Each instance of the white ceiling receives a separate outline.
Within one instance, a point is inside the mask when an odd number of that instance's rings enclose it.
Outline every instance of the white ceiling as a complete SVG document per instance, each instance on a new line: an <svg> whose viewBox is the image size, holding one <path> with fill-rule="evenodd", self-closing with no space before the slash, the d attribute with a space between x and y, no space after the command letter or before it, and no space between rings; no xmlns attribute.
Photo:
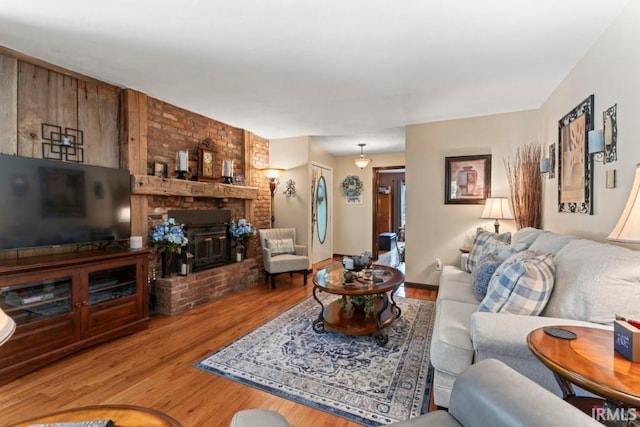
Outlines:
<svg viewBox="0 0 640 427"><path fill-rule="evenodd" d="M133 88L176 105L268 138L313 135L333 155L359 154L358 143L368 143L364 153L398 152L404 149L404 125L538 108L630 0L181 0L55 0L1 0L0 5L0 45L116 85Z"/></svg>

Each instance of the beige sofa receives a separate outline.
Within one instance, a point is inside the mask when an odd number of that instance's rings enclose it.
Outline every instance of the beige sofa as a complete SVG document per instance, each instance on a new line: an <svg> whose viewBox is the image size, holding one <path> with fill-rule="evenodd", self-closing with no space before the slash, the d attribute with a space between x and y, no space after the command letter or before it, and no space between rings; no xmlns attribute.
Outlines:
<svg viewBox="0 0 640 427"><path fill-rule="evenodd" d="M498 359L554 393L561 396L561 391L552 374L529 350L526 341L527 333L541 326L568 324L610 329L616 313L640 314L640 252L589 240L526 227L512 235L511 244L526 248L540 254L552 253L555 269L555 278L551 295L542 313L538 316L477 311L480 303L474 294L471 283L471 274L455 266L445 266L441 276L436 307L436 317L431 347L431 362L434 368L434 403L441 407L448 407L453 384L457 376L473 363L490 358Z"/></svg>

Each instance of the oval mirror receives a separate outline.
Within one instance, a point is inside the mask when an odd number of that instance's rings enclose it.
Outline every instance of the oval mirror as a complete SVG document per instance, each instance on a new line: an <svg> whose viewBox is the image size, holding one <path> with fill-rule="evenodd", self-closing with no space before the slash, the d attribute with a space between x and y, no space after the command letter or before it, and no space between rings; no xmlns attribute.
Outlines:
<svg viewBox="0 0 640 427"><path fill-rule="evenodd" d="M327 190L326 185L326 181L322 175L319 179L316 192L316 198L317 220L316 224L319 242L322 244L325 242L326 238L327 231L328 211Z"/></svg>

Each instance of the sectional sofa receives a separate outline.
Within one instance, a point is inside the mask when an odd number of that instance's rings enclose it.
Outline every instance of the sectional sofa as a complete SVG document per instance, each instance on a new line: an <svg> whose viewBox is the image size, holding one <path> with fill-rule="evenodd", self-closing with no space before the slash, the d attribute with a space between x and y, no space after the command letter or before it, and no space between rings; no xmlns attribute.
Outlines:
<svg viewBox="0 0 640 427"><path fill-rule="evenodd" d="M434 368L434 402L441 407L448 407L453 383L457 376L473 363L490 358L498 359L557 395L562 395L552 373L528 349L526 338L529 332L539 327L551 325L578 325L611 329L616 313L640 314L640 252L612 245L531 228L524 228L509 236L479 231L468 256L464 258L460 266L445 266L441 276L436 307L436 317L431 346L431 362ZM525 280L505 286L513 278L533 276L537 284L531 285ZM525 292L517 292L518 286L533 287ZM532 300L522 300L522 295L534 296ZM482 294L482 282L487 287L486 296ZM486 264L492 264L495 269L492 273Z"/></svg>

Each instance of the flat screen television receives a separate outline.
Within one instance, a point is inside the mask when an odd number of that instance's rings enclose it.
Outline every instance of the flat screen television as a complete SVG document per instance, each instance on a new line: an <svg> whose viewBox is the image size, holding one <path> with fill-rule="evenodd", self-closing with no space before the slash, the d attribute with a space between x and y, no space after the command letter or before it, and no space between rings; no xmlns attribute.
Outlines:
<svg viewBox="0 0 640 427"><path fill-rule="evenodd" d="M130 236L130 176L127 170L0 154L0 250L101 242L125 239Z"/></svg>

